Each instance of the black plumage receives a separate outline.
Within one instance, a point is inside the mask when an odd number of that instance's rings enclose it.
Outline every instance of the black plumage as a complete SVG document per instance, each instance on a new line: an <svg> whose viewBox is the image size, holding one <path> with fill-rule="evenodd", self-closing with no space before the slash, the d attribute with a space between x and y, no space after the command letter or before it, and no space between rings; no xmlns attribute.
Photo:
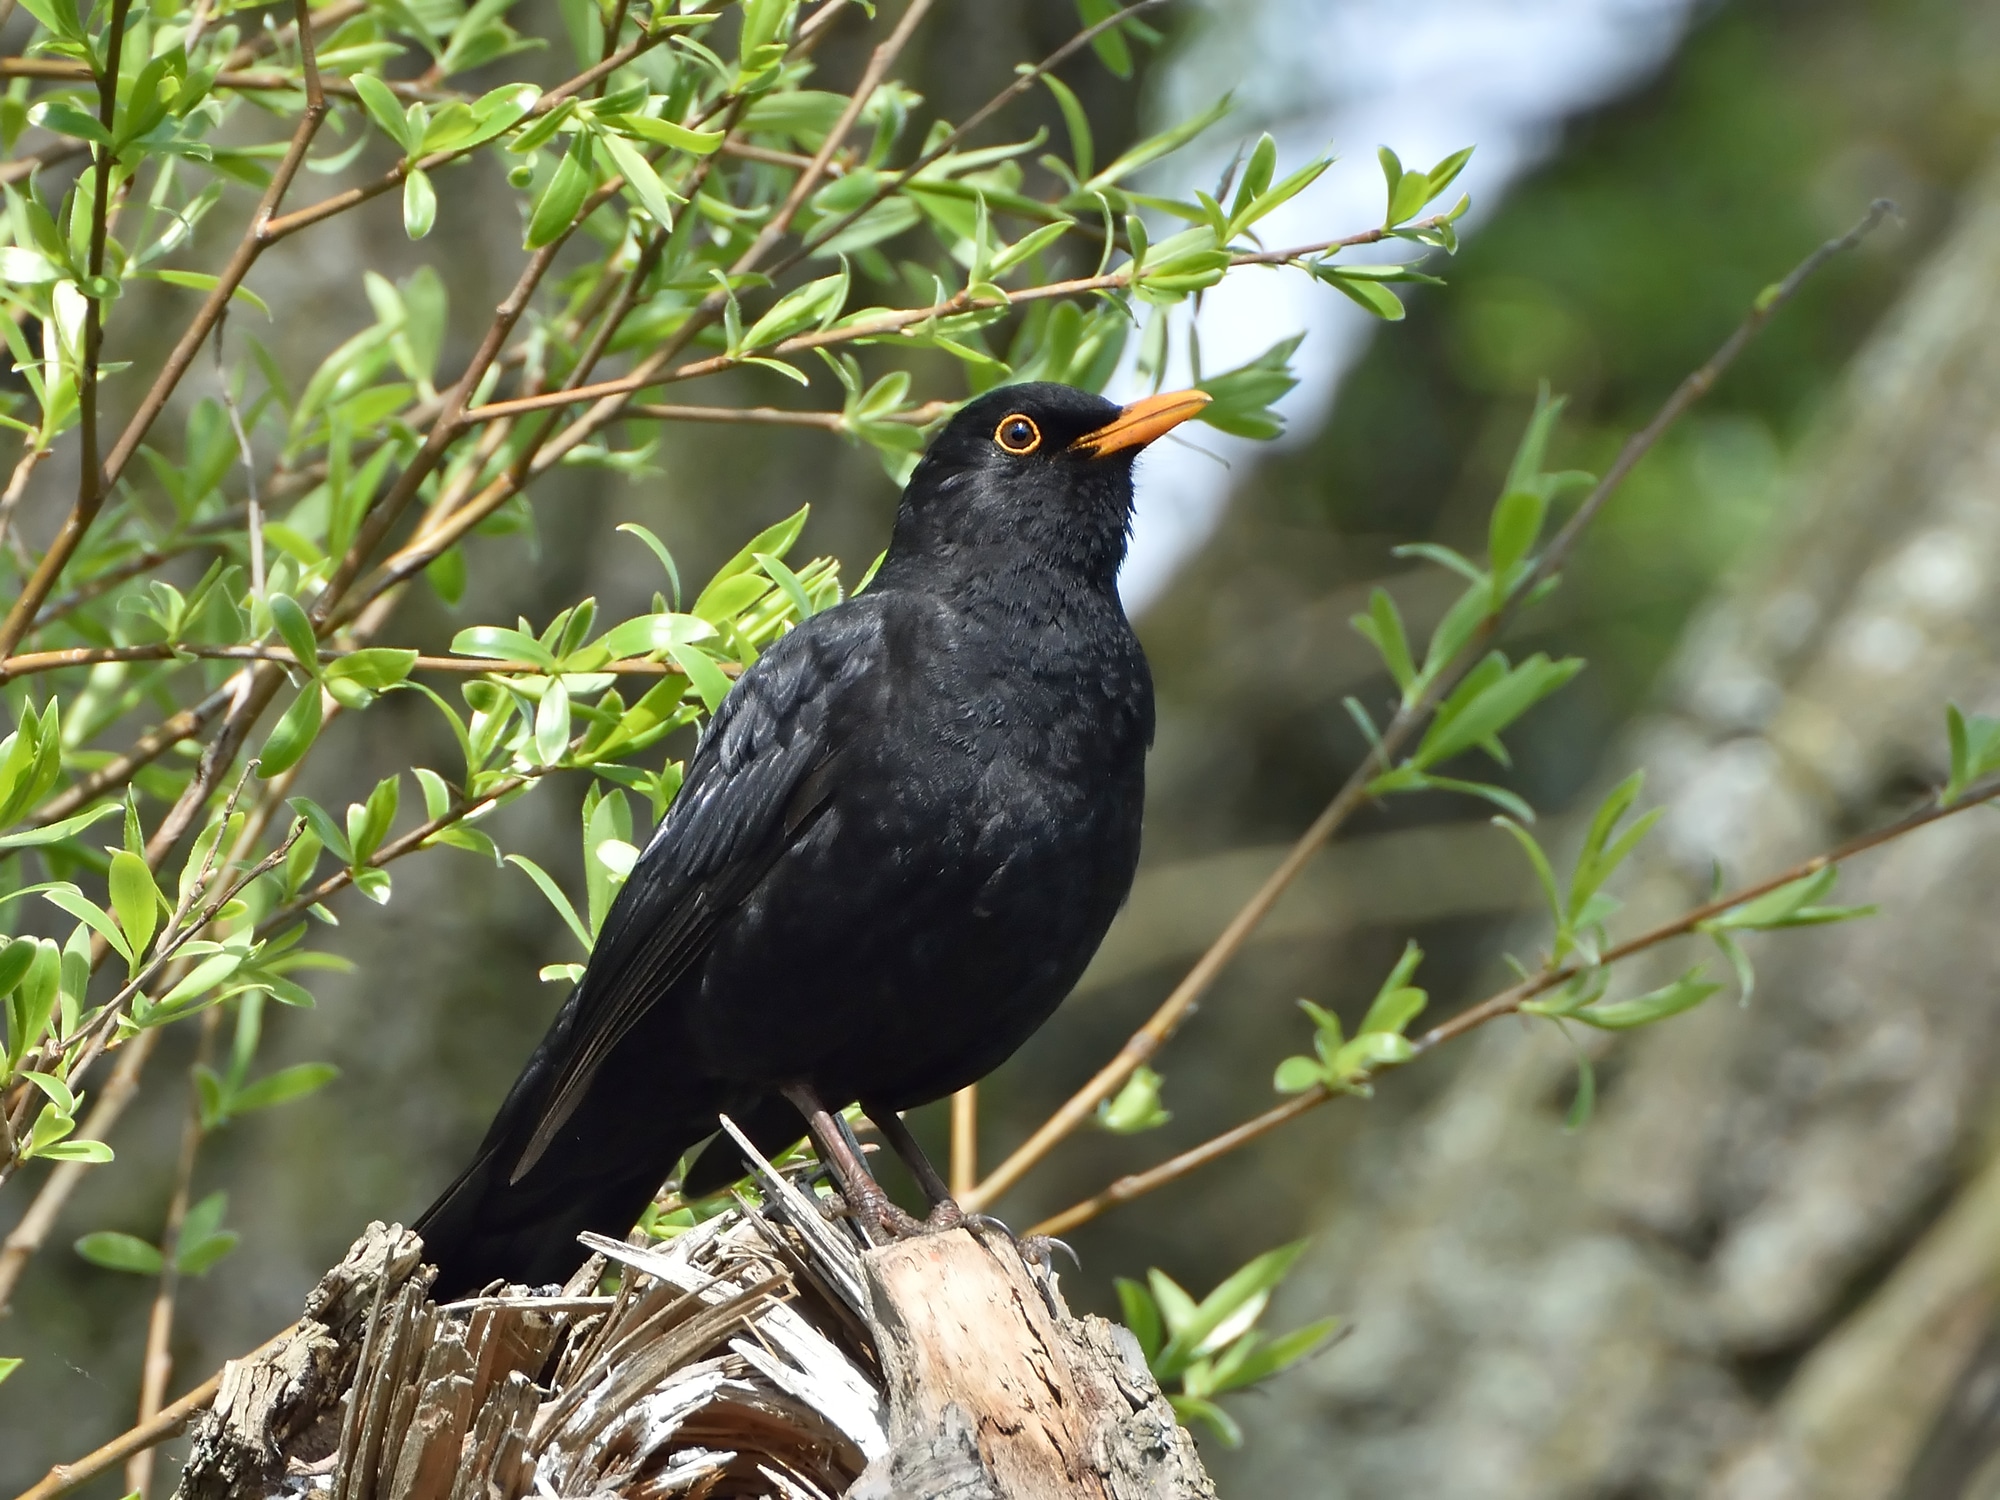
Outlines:
<svg viewBox="0 0 2000 1500"><path fill-rule="evenodd" d="M473 1161L416 1224L441 1272L437 1295L458 1295L496 1278L533 1283L562 1279L580 1262L579 1230L623 1234L680 1157L730 1113L760 1145L781 1146L802 1134L800 1113L780 1090L803 1086L835 1108L858 1099L876 1116L941 1098L992 1070L1047 1018L1079 977L1129 888L1139 850L1144 758L1153 733L1152 681L1115 589L1132 511L1132 459L1143 444L1201 408L1200 392L1153 398L1124 408L1064 385L1028 384L994 390L963 407L933 442L905 490L888 553L871 587L783 636L736 684L698 744L681 790L612 906L584 974L508 1095ZM736 1173L735 1151L709 1148L688 1186L718 1186Z"/></svg>

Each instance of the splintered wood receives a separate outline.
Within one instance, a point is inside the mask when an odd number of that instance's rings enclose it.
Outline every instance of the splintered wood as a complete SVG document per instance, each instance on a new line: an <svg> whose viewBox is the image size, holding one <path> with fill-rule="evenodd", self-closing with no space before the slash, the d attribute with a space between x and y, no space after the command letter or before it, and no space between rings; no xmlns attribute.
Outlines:
<svg viewBox="0 0 2000 1500"><path fill-rule="evenodd" d="M198 1422L180 1492L188 1500L275 1496L337 1500L525 1500L530 1497L654 1500L1037 1500L1060 1496L1194 1500L1214 1494L1130 1337L1097 1319L1070 1318L1048 1273L1030 1268L1007 1238L960 1232L869 1250L811 1194L758 1161L761 1206L746 1204L662 1244L639 1247L586 1235L593 1256L565 1288L513 1288L443 1306L430 1302L419 1240L403 1229L375 1224L314 1292L292 1337L265 1355L227 1367L215 1405Z"/></svg>

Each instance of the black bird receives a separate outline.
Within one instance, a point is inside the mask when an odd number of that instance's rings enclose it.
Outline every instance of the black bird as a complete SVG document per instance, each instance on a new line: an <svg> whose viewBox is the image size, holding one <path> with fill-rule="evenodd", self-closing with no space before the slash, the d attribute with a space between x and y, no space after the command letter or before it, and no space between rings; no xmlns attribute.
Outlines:
<svg viewBox="0 0 2000 1500"><path fill-rule="evenodd" d="M584 974L503 1103L473 1161L418 1221L441 1297L463 1295L495 1279L537 1284L564 1279L582 1260L578 1231L624 1234L681 1156L729 1114L761 1149L776 1150L811 1127L858 1217L892 1229L909 1227L847 1149L829 1112L857 1100L913 1165L943 1224L957 1212L894 1112L945 1097L994 1069L1040 1026L1076 982L1129 890L1139 850L1144 760L1155 727L1151 677L1115 588L1130 524L1136 452L1208 403L1199 390L1154 396L1122 408L1073 387L1041 383L995 389L961 408L932 443L903 494L887 556L870 588L780 638L735 685L697 745L680 792L613 903ZM714 1190L742 1172L737 1148L720 1136L689 1170L686 1191Z"/></svg>

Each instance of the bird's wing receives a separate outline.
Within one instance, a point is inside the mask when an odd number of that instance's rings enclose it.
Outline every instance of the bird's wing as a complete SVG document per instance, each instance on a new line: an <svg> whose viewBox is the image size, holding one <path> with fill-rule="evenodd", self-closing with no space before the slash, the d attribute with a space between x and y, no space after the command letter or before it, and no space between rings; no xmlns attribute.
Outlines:
<svg viewBox="0 0 2000 1500"><path fill-rule="evenodd" d="M516 1182L530 1170L581 1100L615 1046L704 950L716 929L824 807L836 777L832 724L839 705L867 676L882 649L878 614L852 606L811 620L772 647L731 691L700 742L682 787L609 912L584 975L550 1038L554 1070L542 1091L535 1128L508 1176Z"/></svg>

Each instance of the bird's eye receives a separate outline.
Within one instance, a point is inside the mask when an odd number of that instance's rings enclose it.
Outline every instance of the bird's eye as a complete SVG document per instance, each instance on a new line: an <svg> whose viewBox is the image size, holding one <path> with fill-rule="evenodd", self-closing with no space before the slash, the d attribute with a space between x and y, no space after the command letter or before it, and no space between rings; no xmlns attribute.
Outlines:
<svg viewBox="0 0 2000 1500"><path fill-rule="evenodd" d="M1032 453L1041 445L1042 435L1036 423L1024 414L1015 413L1004 418L995 431L995 441L1005 451L1018 457Z"/></svg>

